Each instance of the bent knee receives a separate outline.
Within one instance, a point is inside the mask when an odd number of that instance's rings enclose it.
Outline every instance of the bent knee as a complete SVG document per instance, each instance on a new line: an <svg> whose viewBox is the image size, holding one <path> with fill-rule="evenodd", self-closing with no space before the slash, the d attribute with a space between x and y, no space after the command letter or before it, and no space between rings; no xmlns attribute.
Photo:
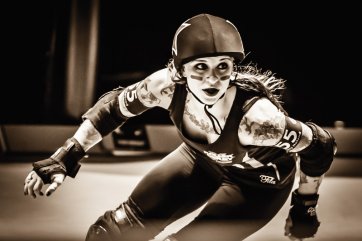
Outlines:
<svg viewBox="0 0 362 241"><path fill-rule="evenodd" d="M86 237L86 241L112 241L117 239L121 234L120 228L119 228L117 223L115 222L114 215L114 211L106 211L103 215L99 217L95 223L91 225L89 229Z"/></svg>

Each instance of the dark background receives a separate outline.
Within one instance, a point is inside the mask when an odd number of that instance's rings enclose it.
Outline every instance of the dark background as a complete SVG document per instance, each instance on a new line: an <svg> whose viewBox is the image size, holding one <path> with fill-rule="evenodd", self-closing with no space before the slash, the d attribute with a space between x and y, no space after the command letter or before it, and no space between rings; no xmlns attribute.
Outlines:
<svg viewBox="0 0 362 241"><path fill-rule="evenodd" d="M188 18L203 12L214 14L228 19L237 26L241 34L248 57L245 62L253 62L265 70L272 70L277 76L287 80L287 91L284 99L286 108L292 117L305 121L312 120L324 126L333 126L335 120L343 120L347 127L362 127L360 83L361 79L361 29L362 15L357 1L343 1L332 3L322 3L303 1L284 2L257 1L166 1L162 4L152 1L144 3L137 1L132 2L109 0L100 0L99 50L98 64L94 101L104 92L118 86L137 81L156 70L165 66L171 56L171 46L174 33L180 24ZM0 124L76 124L80 123L80 118L69 117L64 108L64 71L69 24L70 0L50 0L46 1L10 1L3 5L2 38L5 42L2 46L2 79L0 84L1 104ZM170 123L167 113L162 110L154 109L133 121L144 123ZM50 53L52 30L57 29L55 52Z"/></svg>

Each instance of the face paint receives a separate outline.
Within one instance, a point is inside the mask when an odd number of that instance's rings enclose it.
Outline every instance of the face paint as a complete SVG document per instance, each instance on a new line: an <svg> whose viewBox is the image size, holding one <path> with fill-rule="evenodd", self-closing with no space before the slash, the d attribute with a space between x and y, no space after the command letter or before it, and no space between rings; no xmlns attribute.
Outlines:
<svg viewBox="0 0 362 241"><path fill-rule="evenodd" d="M183 75L187 78L187 82L189 90L203 103L208 105L212 105L216 103L226 91L229 85L230 79L233 69L233 58L228 56L216 56L214 57L205 57L196 59L184 65L184 70Z"/></svg>
<svg viewBox="0 0 362 241"><path fill-rule="evenodd" d="M206 76L207 77L202 76L191 75L190 78L200 81L205 80L203 79L208 77ZM226 75L224 76L220 76L219 79L223 81L228 80L230 79L231 75Z"/></svg>
<svg viewBox="0 0 362 241"><path fill-rule="evenodd" d="M222 76L221 75L220 80L224 81L225 80L229 80L231 76L232 75L228 75L226 76Z"/></svg>
<svg viewBox="0 0 362 241"><path fill-rule="evenodd" d="M203 80L203 77L201 76L191 75L190 77L193 79L201 81Z"/></svg>

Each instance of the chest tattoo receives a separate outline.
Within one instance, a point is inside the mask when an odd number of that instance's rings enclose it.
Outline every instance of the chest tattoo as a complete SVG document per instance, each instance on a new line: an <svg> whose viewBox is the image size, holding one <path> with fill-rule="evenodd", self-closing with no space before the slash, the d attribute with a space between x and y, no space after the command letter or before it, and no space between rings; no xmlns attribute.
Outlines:
<svg viewBox="0 0 362 241"><path fill-rule="evenodd" d="M213 133L216 134L214 130L213 129L212 125L207 121L203 119L197 119L197 117L193 114L189 112L188 106L186 103L185 107L184 114L186 114L193 124L194 124L203 131L204 131L209 134L209 133Z"/></svg>

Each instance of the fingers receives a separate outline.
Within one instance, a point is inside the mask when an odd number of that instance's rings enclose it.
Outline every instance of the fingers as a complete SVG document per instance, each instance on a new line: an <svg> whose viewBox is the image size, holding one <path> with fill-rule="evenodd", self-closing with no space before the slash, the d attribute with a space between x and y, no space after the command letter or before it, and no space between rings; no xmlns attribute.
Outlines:
<svg viewBox="0 0 362 241"><path fill-rule="evenodd" d="M34 178L33 180L32 174L33 176L33 171L29 173L26 178L24 184L24 195L30 195L34 197L35 198L33 195L32 191L30 190L32 190L32 186L35 184L36 180Z"/></svg>
<svg viewBox="0 0 362 241"><path fill-rule="evenodd" d="M28 191L28 185L32 178L32 172L30 172L27 176L24 181L24 195L28 195L29 194Z"/></svg>
<svg viewBox="0 0 362 241"><path fill-rule="evenodd" d="M25 179L24 188L24 195L29 195L35 198L40 195L40 197L44 195L42 191L44 184L41 178L37 175L35 171L31 171L27 176ZM61 173L57 173L52 175L52 182L49 186L45 192L46 196L50 196L63 182L65 178L65 175Z"/></svg>
<svg viewBox="0 0 362 241"><path fill-rule="evenodd" d="M58 173L59 174L54 174L52 177L52 182L49 186L45 192L46 196L50 196L59 186L63 183L65 176L64 174Z"/></svg>
<svg viewBox="0 0 362 241"><path fill-rule="evenodd" d="M62 183L53 182L53 183L49 185L49 186L45 192L46 196L50 196L61 184Z"/></svg>
<svg viewBox="0 0 362 241"><path fill-rule="evenodd" d="M41 178L38 178L35 184L34 183L34 187L33 189L35 194L37 194L41 196L43 196L43 194L41 190L43 186L43 180L42 182Z"/></svg>
<svg viewBox="0 0 362 241"><path fill-rule="evenodd" d="M41 191L43 184L43 182L41 178L33 171L31 171L27 176L25 179L24 188L24 195L29 195L33 197L34 198L36 198L37 195L43 195L43 193Z"/></svg>

